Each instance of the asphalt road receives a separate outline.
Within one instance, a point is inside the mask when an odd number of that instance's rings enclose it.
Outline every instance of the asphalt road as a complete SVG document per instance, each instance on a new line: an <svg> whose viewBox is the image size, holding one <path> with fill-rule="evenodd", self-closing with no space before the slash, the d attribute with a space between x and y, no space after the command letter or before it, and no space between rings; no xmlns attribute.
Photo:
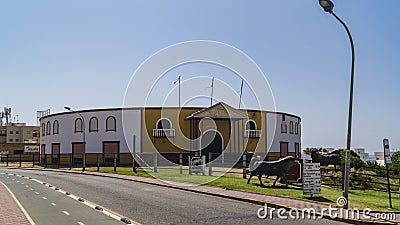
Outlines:
<svg viewBox="0 0 400 225"><path fill-rule="evenodd" d="M260 207L259 205L218 197L201 194L169 188L118 179L78 174L68 174L60 172L40 171L38 170L0 169L0 172L11 172L44 181L111 210L128 217L142 224L155 224L159 225L168 224L237 224L282 224L286 225L291 222L292 225L299 224L345 224L340 222L323 219L314 220L306 219L295 220L291 219L286 220L278 219L275 213L273 219L259 219L257 216L257 211ZM61 213L51 215L56 221L58 216L65 217ZM20 203L25 206L23 202Z"/></svg>
<svg viewBox="0 0 400 225"><path fill-rule="evenodd" d="M52 225L56 224L61 225L69 225L73 224L86 225L92 224L105 225L121 225L123 223L105 215L88 206L85 205L78 201L73 199L60 191L58 191L34 180L8 174L0 174L0 181L4 183L12 192L33 220L38 225Z"/></svg>

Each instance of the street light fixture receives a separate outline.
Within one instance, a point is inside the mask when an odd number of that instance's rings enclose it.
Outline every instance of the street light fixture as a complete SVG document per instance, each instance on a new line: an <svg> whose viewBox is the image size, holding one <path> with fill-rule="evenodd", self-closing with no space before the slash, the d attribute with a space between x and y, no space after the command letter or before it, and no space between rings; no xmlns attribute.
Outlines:
<svg viewBox="0 0 400 225"><path fill-rule="evenodd" d="M328 0L319 0L319 3L326 13L327 12L331 14L342 24L346 31L348 35L350 41L352 54L351 75L350 84L349 109L348 116L347 142L346 150L345 169L343 191L343 196L346 200L344 207L346 210L348 207L348 191L349 181L350 159L351 138L352 120L353 95L354 74L355 54L354 45L352 37L350 31L347 26L333 11L334 5L332 1Z"/></svg>
<svg viewBox="0 0 400 225"><path fill-rule="evenodd" d="M83 133L82 131L83 141L84 151L83 151L82 168L82 172L86 171L85 170L86 162L85 164L86 152L86 146L85 129L85 123L84 118L81 113L77 112L73 110L69 107L66 106L63 108L71 112L76 113L81 117L82 121L82 127Z"/></svg>

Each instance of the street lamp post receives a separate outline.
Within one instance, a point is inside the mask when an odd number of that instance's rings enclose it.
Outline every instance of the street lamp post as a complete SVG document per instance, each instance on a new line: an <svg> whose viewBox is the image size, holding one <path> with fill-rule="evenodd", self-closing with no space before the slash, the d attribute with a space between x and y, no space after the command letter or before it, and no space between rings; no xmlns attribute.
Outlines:
<svg viewBox="0 0 400 225"><path fill-rule="evenodd" d="M319 3L323 9L327 12L331 14L342 24L346 31L348 35L350 41L352 54L351 73L350 86L349 107L348 118L347 141L346 150L345 169L344 180L343 197L346 199L345 203L343 207L346 209L348 208L348 191L349 181L350 159L351 138L352 122L352 118L353 96L354 73L355 53L353 40L350 31L347 26L333 11L334 3L329 0L319 0Z"/></svg>
<svg viewBox="0 0 400 225"><path fill-rule="evenodd" d="M71 112L76 113L81 117L82 121L82 127L83 133L82 131L83 141L84 151L83 151L82 168L82 172L86 171L85 170L86 162L85 164L86 152L86 147L85 130L85 123L84 118L81 113L77 112L73 110L69 107L65 106L67 107L63 107L67 110Z"/></svg>

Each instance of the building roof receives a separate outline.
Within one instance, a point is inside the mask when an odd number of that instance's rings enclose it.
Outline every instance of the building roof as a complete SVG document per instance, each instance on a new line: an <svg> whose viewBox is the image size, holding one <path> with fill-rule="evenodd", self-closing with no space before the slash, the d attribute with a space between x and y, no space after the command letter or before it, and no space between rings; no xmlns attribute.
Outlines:
<svg viewBox="0 0 400 225"><path fill-rule="evenodd" d="M247 113L240 110L234 108L223 102L220 102L216 104L204 109L198 111L190 115L190 116L186 117L186 119L199 119L204 118L225 119L244 119L248 118L248 117Z"/></svg>

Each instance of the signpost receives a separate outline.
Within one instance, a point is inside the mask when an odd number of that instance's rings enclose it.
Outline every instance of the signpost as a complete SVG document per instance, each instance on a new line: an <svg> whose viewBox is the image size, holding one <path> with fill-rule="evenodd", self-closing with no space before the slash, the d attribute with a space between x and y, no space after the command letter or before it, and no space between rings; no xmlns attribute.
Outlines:
<svg viewBox="0 0 400 225"><path fill-rule="evenodd" d="M313 194L321 194L321 178L320 163L303 163L303 195L311 195L311 198Z"/></svg>
<svg viewBox="0 0 400 225"><path fill-rule="evenodd" d="M27 144L24 148L24 152L27 153L35 153L39 152L39 147L38 145L34 145L28 146Z"/></svg>
<svg viewBox="0 0 400 225"><path fill-rule="evenodd" d="M389 198L390 208L392 208L391 193L390 187L390 183L389 170L388 165L391 164L391 159L389 145L389 140L385 138L384 140L383 138L384 155L386 167L387 176L387 180L388 192Z"/></svg>
<svg viewBox="0 0 400 225"><path fill-rule="evenodd" d="M196 174L201 173L204 175L205 175L205 164L202 163L205 162L205 156L194 156L190 157L189 155L189 174L196 173Z"/></svg>

